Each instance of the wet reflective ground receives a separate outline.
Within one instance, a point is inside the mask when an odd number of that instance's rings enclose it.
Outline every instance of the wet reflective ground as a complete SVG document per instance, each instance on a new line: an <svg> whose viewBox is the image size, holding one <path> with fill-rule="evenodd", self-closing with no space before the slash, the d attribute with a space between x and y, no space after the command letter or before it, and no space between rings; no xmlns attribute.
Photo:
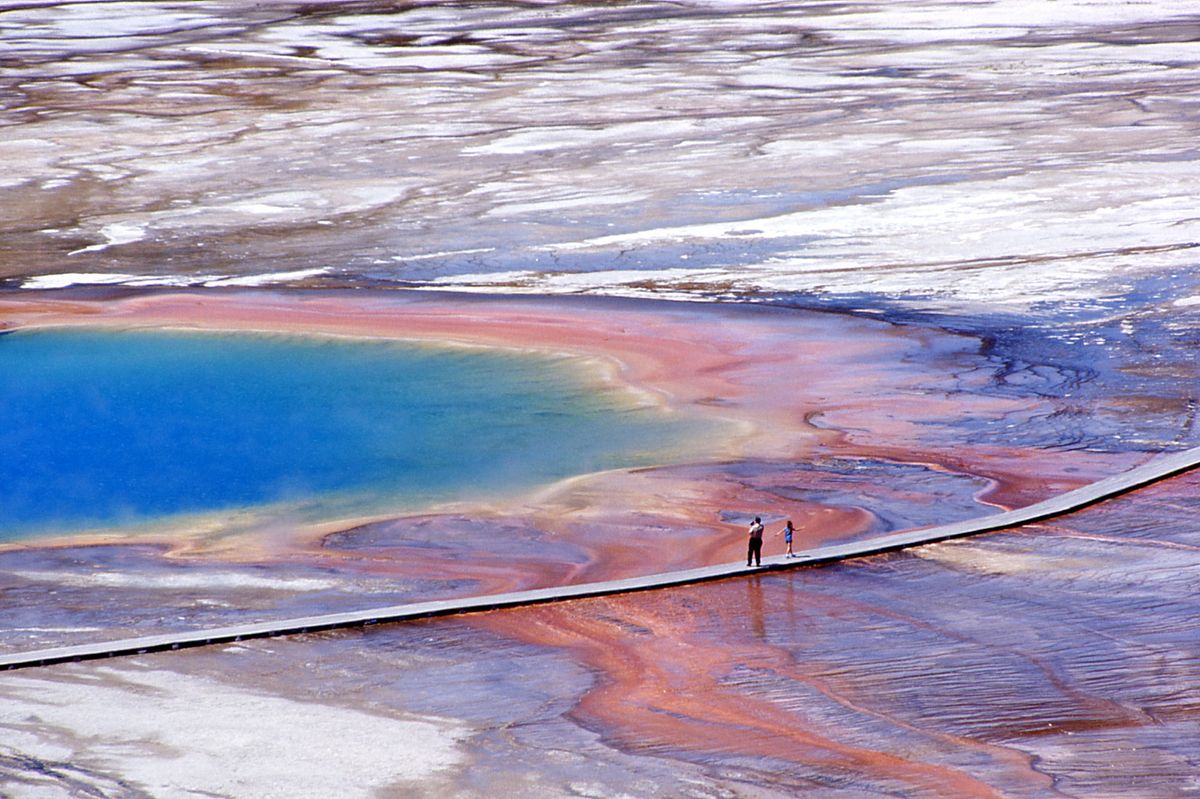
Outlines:
<svg viewBox="0 0 1200 799"><path fill-rule="evenodd" d="M263 301L265 327L360 330L424 311L362 290L407 287L637 297L631 305L500 301L438 298L455 323L507 345L578 346L629 365L640 380L697 407L759 421L761 435L721 458L591 478L503 508L470 503L438 513L367 521L297 541L294 529L67 543L0 551L0 646L7 650L615 576L739 558L747 515L796 520L801 543L848 539L1021 505L1197 442L1197 95L1200 19L1187 5L1103 2L875 3L204 3L0 2L0 329L52 317L60 300L81 316L164 302L155 324L224 324L223 306L200 299L263 283L290 288ZM651 594L0 674L0 795L17 797L340 796L455 797L1040 797L1180 799L1200 795L1200 525L1196 520L1200 477L1186 476L1047 524L828 567ZM169 297L57 286L196 286L200 294ZM694 373L661 379L671 361L700 364ZM710 310L645 298L701 299Z"/></svg>
<svg viewBox="0 0 1200 799"><path fill-rule="evenodd" d="M1200 637L1195 584L1200 565L1196 523L1198 479L1184 477L1146 494L1018 532L941 545L859 563L639 597L496 615L481 623L521 639L560 647L593 670L597 679L571 716L621 749L704 764L709 773L735 784L775 787L781 795L814 795L1178 797L1200 793L1200 742L1196 684Z"/></svg>
<svg viewBox="0 0 1200 799"><path fill-rule="evenodd" d="M1050 524L831 567L640 595L347 633L293 638L127 660L11 673L0 679L5 724L21 758L0 760L6 787L20 797L37 785L68 788L67 764L102 796L141 796L121 780L150 780L154 764L179 764L159 795L181 795L179 787L239 795L221 769L203 767L204 756L216 760L224 725L238 725L247 746L272 744L286 763L311 746L332 756L279 783L291 795L310 795L303 773L337 774L354 794L396 778L412 751L455 752L445 767L416 775L421 785L393 784L394 795L675 796L1187 797L1200 792L1197 705L1197 496L1200 480L1190 476ZM168 706L111 730L94 716L149 691ZM256 715L253 697L268 696L305 731L278 744L276 722ZM370 777L348 773L335 732L374 752ZM412 715L455 730L410 734L373 728ZM174 708L169 698L177 693L202 693L215 710ZM347 731L322 713L351 708L355 716ZM255 780L255 768L236 751L233 772ZM165 738L166 753L147 747Z"/></svg>
<svg viewBox="0 0 1200 799"><path fill-rule="evenodd" d="M1185 5L1098 2L872 3L850 6L785 2L417 3L2 3L0 79L5 131L0 160L1 277L28 286L105 281L214 284L251 280L347 284L497 286L512 290L741 297L797 291L813 297L885 294L966 305L1082 301L1126 291L1148 270L1173 277L1189 298L1200 226L1194 211L1198 15Z"/></svg>
<svg viewBox="0 0 1200 799"><path fill-rule="evenodd" d="M252 795L324 796L332 783L345 795L538 796L1188 796L1196 791L1197 599L1196 477L1183 477L1051 523L834 566L639 595L372 629L6 673L0 678L1 784L15 796L65 796L86 789L99 796ZM773 533L786 515L797 522L799 547L962 518L1033 501L1150 458L1136 445L1035 447L1069 421L1084 442L1098 440L1114 419L1166 450L1192 441L1191 417L1151 415L1146 408L1186 408L1191 383L1177 379L1158 405L1128 405L1118 371L1092 371L1077 399L1016 392L1002 364L1029 350L988 347L934 329L779 309L753 312L717 306L650 311L639 304L486 301L471 306L475 329L490 325L486 309L546 325L563 313L619 351L614 324L636 334L638 324L657 329L663 352L677 352L673 336L692 336L692 360L702 364L714 342L741 342L738 356L705 365L698 403L777 422L740 457L597 475L504 508L481 505L360 524L312 539L279 529L209 537L11 548L0 555L8 650L619 576L739 558L747 515L761 512ZM403 308L408 319L443 308L442 301L361 300L358 306L292 295L267 295L269 306L320 328L313 304L339 315ZM196 296L111 300L116 318L137 319L128 308L196 306ZM789 362L776 348L790 334L795 343L829 339ZM791 393L748 391L773 377L794 387ZM671 383L683 397L694 374ZM782 540L768 536L767 551L782 552ZM214 315L235 300L207 302Z"/></svg>

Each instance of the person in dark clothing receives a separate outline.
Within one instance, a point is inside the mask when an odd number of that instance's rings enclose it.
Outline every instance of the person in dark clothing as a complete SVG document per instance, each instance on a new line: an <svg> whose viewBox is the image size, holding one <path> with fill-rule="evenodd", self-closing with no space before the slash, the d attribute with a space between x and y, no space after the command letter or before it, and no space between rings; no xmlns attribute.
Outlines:
<svg viewBox="0 0 1200 799"><path fill-rule="evenodd" d="M748 568L752 563L757 566L761 565L761 553L764 528L759 517L755 517L753 523L749 526L748 533L748 543L747 564Z"/></svg>

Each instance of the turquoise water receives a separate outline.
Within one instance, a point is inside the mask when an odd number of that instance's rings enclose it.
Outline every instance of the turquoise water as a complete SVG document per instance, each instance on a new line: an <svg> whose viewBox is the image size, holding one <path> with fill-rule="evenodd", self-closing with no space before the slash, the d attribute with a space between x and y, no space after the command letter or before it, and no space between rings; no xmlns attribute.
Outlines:
<svg viewBox="0 0 1200 799"><path fill-rule="evenodd" d="M272 505L305 509L310 515L377 511L384 507L517 490L557 478L604 469L648 464L664 448L680 445L695 431L694 425L650 407L635 407L627 393L596 387L577 362L546 356L423 346L394 342L285 335L84 330L20 331L0 336L0 465L0 538L142 522L176 514Z"/></svg>

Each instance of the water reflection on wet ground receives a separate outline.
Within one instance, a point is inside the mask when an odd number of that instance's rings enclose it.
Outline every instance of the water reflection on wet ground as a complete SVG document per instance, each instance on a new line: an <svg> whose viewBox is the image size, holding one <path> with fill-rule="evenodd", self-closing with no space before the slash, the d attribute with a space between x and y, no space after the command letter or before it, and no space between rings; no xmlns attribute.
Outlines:
<svg viewBox="0 0 1200 799"><path fill-rule="evenodd" d="M795 401L769 421L818 441L793 450L605 477L518 512L451 512L360 524L306 545L154 542L7 550L0 555L5 650L654 571L741 555L741 539L719 540L758 511L774 526L793 516L805 542L854 537L1026 503L1196 441L1196 145L1197 17L1187 9L1111 2L1009 2L978 4L492 3L488 4L1 2L0 313L64 284L244 286L263 282L328 289L407 286L744 300L839 314L732 333L726 316L672 327L662 304L641 306L663 325L603 330L627 361L655 340L696 359L700 330L717 337L721 362L756 357L739 384ZM1176 799L1200 795L1197 477L1183 477L1048 524L836 566L614 599L0 674L0 792L7 796L306 796L1053 797ZM518 308L523 334L565 341L574 331L547 318L617 318L620 307ZM302 329L327 296L298 291L263 314ZM368 303L345 315L346 324L403 313ZM764 354L811 362L782 382ZM753 404L753 393L692 398L713 408ZM168 317L203 300L181 296ZM647 504L613 510L634 494Z"/></svg>
<svg viewBox="0 0 1200 799"><path fill-rule="evenodd" d="M386 606L440 598L461 597L630 576L711 562L713 551L736 549L741 538L713 535L712 528L622 523L546 527L523 518L437 513L374 522L325 536L312 548L281 542L258 562L246 555L173 554L167 545L122 544L39 547L36 543L0 552L0 574L5 582L2 650L16 652L69 644ZM983 511L976 497L988 481L900 464L824 464L825 480L779 464L739 464L726 475L722 469L693 467L676 470L696 482L730 480L761 483L763 495L777 495L796 523L798 548L977 516ZM762 511L774 534L783 516ZM767 543L769 551L783 550L777 535Z"/></svg>
<svg viewBox="0 0 1200 799"><path fill-rule="evenodd" d="M71 762L100 780L106 760L91 734L121 736L96 724L88 707L39 719L39 705L77 696L69 686L80 683L109 702L147 682L170 694L164 674L184 685L208 680L231 691L283 698L298 715L308 706L344 709L365 716L354 724L413 717L456 727L454 745L430 735L409 740L364 740L380 760L379 774L396 774L408 748L447 746L459 760L421 776L424 795L724 796L987 796L1184 797L1200 791L1196 679L1200 617L1195 588L1200 550L1194 522L1200 478L1187 476L1063 519L1015 531L832 566L659 592L345 633L317 635L18 673L0 679L11 730L13 712L30 714L18 729L71 753ZM196 713L186 743L203 751L221 725ZM0 762L9 786L55 779ZM249 738L270 733L270 722L234 712ZM180 774L179 786L211 786L220 781L202 770ZM117 758L133 774L144 756ZM299 758L299 749L280 748L280 761ZM320 740L322 718L306 732Z"/></svg>
<svg viewBox="0 0 1200 799"><path fill-rule="evenodd" d="M1172 276L1191 297L1198 226L1191 188L1198 179L1192 94L1197 79L1196 16L1185 8L1075 0L1048 5L1011 0L973 5L655 2L438 4L342 3L0 3L7 133L2 159L3 276L17 285L60 285L74 281L222 285L245 280L497 287L515 290L722 296L895 294L926 302L1037 304L1046 300L1089 301L1148 272Z"/></svg>
<svg viewBox="0 0 1200 799"><path fill-rule="evenodd" d="M491 796L499 789L516 795L845 796L1180 796L1193 789L1187 769L1195 765L1195 598L1194 478L1182 478L1050 525L824 568L648 594L425 623L9 673L0 677L1 783L13 795L68 795L83 784L100 796L181 794L324 796L328 782L306 779L315 767L343 782L345 795ZM647 308L640 303L410 300L254 293L217 299L175 294L6 304L8 318L158 323L171 318L233 325L248 308L259 324L385 324L527 334L569 320L579 348L595 338L614 352L642 352L635 371L683 401L765 421L765 432L731 458L595 475L506 508L472 508L367 522L314 538L225 537L10 549L0 554L8 650L635 574L741 557L746 514L762 513L773 531L792 516L801 546L964 517L1034 501L1148 459L1143 446L1037 448L973 435L1005 421L1033 440L1058 430L1060 395L1021 390L1002 365L1031 352L917 325L777 309L750 310L709 305ZM1071 423L1089 439L1123 401L1121 369L1093 370ZM1185 401L1192 384L1162 377L1174 422L1155 416L1164 450L1193 435ZM1137 349L1112 348L1113 357L1136 362ZM335 765L313 766L314 749ZM688 342L686 369L674 356Z"/></svg>

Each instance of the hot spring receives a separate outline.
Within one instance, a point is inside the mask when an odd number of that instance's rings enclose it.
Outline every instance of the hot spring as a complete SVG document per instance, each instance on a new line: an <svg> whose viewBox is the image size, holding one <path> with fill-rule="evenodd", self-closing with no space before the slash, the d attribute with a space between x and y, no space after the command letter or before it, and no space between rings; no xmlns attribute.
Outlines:
<svg viewBox="0 0 1200 799"><path fill-rule="evenodd" d="M0 486L0 539L163 521L186 514L239 511L281 513L311 521L416 507L458 498L509 495L550 481L599 470L647 465L693 438L697 426L626 389L604 381L581 358L382 340L275 334L190 332L162 330L40 329L0 335L0 405L5 423L0 433L0 450L7 474Z"/></svg>

